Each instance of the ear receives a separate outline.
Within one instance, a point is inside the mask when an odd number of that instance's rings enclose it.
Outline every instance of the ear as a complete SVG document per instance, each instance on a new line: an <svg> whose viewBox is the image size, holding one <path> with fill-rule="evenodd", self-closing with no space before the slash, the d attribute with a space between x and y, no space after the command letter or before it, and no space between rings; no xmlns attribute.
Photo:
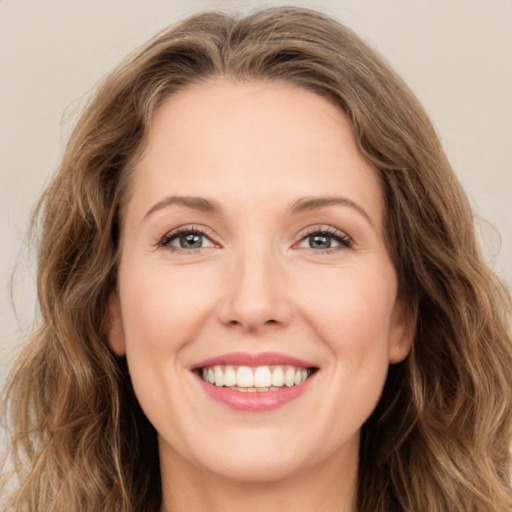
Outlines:
<svg viewBox="0 0 512 512"><path fill-rule="evenodd" d="M414 338L415 330L416 316L406 304L404 299L399 297L396 301L392 315L391 320L388 351L390 364L395 364L404 360L410 352Z"/></svg>
<svg viewBox="0 0 512 512"><path fill-rule="evenodd" d="M112 291L108 300L106 315L104 325L104 331L107 337L108 343L113 352L118 356L122 356L126 354L125 340L119 301L118 295L116 291Z"/></svg>

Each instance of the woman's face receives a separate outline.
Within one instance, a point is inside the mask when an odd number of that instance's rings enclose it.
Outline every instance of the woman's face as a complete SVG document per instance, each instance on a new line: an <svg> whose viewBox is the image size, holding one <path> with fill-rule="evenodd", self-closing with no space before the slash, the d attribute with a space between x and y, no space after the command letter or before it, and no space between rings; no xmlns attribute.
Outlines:
<svg viewBox="0 0 512 512"><path fill-rule="evenodd" d="M389 364L404 359L410 344L405 311L397 297L397 278L384 241L384 215L382 195L377 174L359 155L348 117L322 97L288 84L261 82L241 83L219 80L189 88L168 99L155 116L144 153L136 165L132 186L123 214L118 288L110 303L109 342L116 354L126 354L134 389L142 407L158 434L163 471L199 471L239 481L270 481L311 470L318 471L327 465L351 472L357 465L360 429L380 398Z"/></svg>

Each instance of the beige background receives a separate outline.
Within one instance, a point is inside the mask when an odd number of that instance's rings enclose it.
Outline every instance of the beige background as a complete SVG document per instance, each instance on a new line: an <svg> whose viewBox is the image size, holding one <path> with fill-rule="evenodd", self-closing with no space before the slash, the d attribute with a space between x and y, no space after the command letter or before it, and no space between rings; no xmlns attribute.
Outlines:
<svg viewBox="0 0 512 512"><path fill-rule="evenodd" d="M43 0L0 0L0 386L5 377L8 365L34 317L34 274L32 258L22 245L29 212L58 162L73 124L85 99L100 78L129 52L160 29L196 11L209 8L245 12L256 7L283 2L180 0ZM512 288L512 209L510 195L512 188L512 167L510 153L512 139L512 0L378 0L296 1L285 2L316 8L334 16L358 32L381 51L411 86L432 116L456 171L467 190L477 215L489 222L479 222L489 263ZM15 282L16 316L9 303L7 288L8 276L17 260L18 266Z"/></svg>

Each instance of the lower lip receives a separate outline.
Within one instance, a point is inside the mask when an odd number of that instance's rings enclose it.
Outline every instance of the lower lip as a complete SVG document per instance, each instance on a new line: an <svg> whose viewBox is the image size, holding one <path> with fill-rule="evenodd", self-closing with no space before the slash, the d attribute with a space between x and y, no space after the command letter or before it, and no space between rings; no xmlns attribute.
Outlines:
<svg viewBox="0 0 512 512"><path fill-rule="evenodd" d="M312 377L310 376L304 383L290 387L283 387L276 391L257 392L241 392L226 387L213 385L206 382L199 376L198 377L205 392L213 399L237 411L254 412L262 412L274 410L298 398L308 389Z"/></svg>

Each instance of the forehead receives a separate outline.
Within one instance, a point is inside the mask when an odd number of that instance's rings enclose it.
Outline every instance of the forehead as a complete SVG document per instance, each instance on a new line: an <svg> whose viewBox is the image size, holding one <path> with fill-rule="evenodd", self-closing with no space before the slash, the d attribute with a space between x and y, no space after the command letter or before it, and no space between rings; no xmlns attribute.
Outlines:
<svg viewBox="0 0 512 512"><path fill-rule="evenodd" d="M143 202L150 203L165 194L213 197L221 203L230 201L250 205L256 200L272 197L283 204L310 195L343 195L370 208L377 219L381 216L382 203L379 181L376 171L361 156L355 143L352 126L347 116L323 97L288 83L259 81L241 83L220 79L187 88L168 98L158 109L150 127L144 152L136 165L133 192Z"/></svg>

